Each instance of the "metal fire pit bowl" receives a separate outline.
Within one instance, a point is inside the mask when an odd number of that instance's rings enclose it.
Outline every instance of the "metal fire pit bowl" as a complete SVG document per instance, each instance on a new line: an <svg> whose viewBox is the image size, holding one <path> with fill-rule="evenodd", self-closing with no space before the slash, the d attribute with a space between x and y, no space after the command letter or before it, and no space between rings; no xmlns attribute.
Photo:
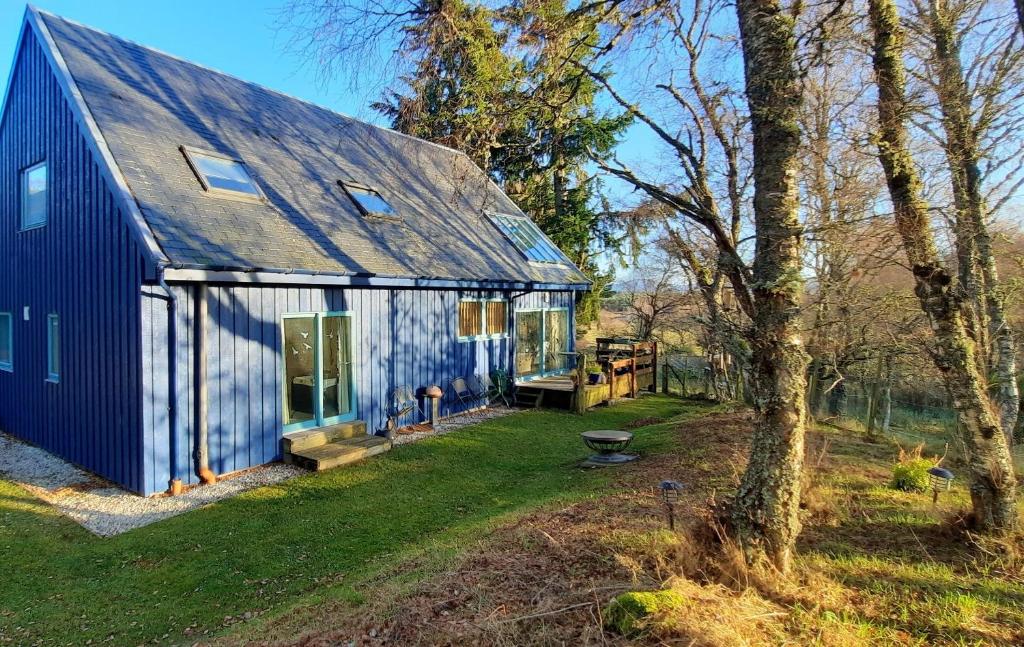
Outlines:
<svg viewBox="0 0 1024 647"><path fill-rule="evenodd" d="M588 466L603 466L621 464L635 460L638 456L622 453L631 443L633 439L633 433L619 430L597 430L582 433L581 436L586 446L597 453L588 458L583 465Z"/></svg>

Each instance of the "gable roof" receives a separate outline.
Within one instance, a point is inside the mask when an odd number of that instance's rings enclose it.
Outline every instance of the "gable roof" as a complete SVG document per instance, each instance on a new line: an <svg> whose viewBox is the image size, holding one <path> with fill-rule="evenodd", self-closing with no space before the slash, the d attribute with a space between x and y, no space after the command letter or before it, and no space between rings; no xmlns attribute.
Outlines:
<svg viewBox="0 0 1024 647"><path fill-rule="evenodd" d="M263 276L272 281L318 274L316 283L347 283L359 278L409 280L418 285L552 285L585 289L587 280L575 266L528 262L486 216L487 212L521 214L520 210L468 157L460 152L366 123L32 8L25 15L66 77L66 87L94 135L126 202L143 239L151 236L152 261L180 278ZM241 159L267 198L263 201L240 201L206 193L181 152L182 147L210 151ZM399 212L397 220L363 216L338 182L352 182L374 188Z"/></svg>

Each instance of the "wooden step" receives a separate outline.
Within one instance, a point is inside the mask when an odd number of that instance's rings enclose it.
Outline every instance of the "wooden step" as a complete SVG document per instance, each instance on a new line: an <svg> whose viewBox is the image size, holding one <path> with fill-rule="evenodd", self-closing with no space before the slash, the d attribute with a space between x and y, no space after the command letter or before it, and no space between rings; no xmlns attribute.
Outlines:
<svg viewBox="0 0 1024 647"><path fill-rule="evenodd" d="M325 445L339 440L357 438L366 435L366 423L358 420L319 428L303 430L289 433L283 436L283 450L285 454L297 452Z"/></svg>
<svg viewBox="0 0 1024 647"><path fill-rule="evenodd" d="M518 387L516 394L516 404L523 406L528 406L536 408L540 407L543 401L544 393L544 389L536 389L528 387Z"/></svg>
<svg viewBox="0 0 1024 647"><path fill-rule="evenodd" d="M382 437L365 435L358 438L341 439L327 444L285 454L286 462L314 471L320 471L355 462L374 455L388 451L391 447L390 441Z"/></svg>

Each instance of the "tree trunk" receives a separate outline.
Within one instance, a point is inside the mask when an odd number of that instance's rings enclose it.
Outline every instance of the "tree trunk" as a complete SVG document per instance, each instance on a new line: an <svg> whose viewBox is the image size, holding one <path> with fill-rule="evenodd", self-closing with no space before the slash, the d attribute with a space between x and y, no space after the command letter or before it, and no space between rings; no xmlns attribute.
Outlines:
<svg viewBox="0 0 1024 647"><path fill-rule="evenodd" d="M897 10L892 0L869 0L869 16L874 37L873 62L878 87L879 155L894 208L896 222L915 280L915 291L933 332L931 354L942 376L957 412L969 461L971 495L976 522L979 528L1000 530L1012 527L1015 522L1015 481L1008 445L986 397L984 380L978 372L975 357L977 350L967 334L960 308L954 294L952 276L941 266L926 207L921 197L921 183L908 148L905 120L908 111L905 94L905 70L903 60L903 35Z"/></svg>
<svg viewBox="0 0 1024 647"><path fill-rule="evenodd" d="M1018 17L1019 24L1022 31L1024 31L1024 0L1015 0L1016 9Z"/></svg>
<svg viewBox="0 0 1024 647"><path fill-rule="evenodd" d="M797 179L800 136L798 119L802 96L795 63L794 21L777 0L738 0L737 7L745 66L746 95L750 110L753 139L754 210L756 243L753 270L754 311L750 337L754 403L757 413L749 462L733 504L732 517L737 535L749 563L767 560L782 572L788 569L799 528L799 507L804 447L806 370L809 359L799 337L799 313L803 282L801 271L802 228L798 219Z"/></svg>
<svg viewBox="0 0 1024 647"><path fill-rule="evenodd" d="M962 235L973 242L978 266L971 268L972 287L980 292L972 297L973 307L984 308L984 316L977 317L980 323L988 326L987 344L979 348L979 355L991 348L991 360L981 363L989 368L992 376L991 394L998 411L1001 428L1008 439L1012 439L1020 402L1016 378L1015 350L1012 331L1007 321L986 219L986 209L982 189L982 179L979 163L980 152L976 131L970 117L971 101L963 71L959 46L953 22L946 8L946 0L932 0L930 22L935 49L935 58L939 73L937 90L946 136L946 153L953 180L953 189L958 212L963 210L965 225L964 233L957 232L958 241ZM979 278L976 273L979 268L981 273Z"/></svg>

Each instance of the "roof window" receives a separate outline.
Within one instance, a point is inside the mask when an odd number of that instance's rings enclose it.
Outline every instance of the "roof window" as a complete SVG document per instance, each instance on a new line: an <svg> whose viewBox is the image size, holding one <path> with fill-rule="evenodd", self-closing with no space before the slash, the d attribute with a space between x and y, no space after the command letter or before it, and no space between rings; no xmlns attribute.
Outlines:
<svg viewBox="0 0 1024 647"><path fill-rule="evenodd" d="M262 199L262 193L246 169L242 162L234 158L214 153L210 153L182 147L184 153L192 169L206 191L211 193L256 199Z"/></svg>
<svg viewBox="0 0 1024 647"><path fill-rule="evenodd" d="M397 211L383 198L379 192L369 187L349 182L338 182L363 215L368 216L380 216L392 218L398 217Z"/></svg>
<svg viewBox="0 0 1024 647"><path fill-rule="evenodd" d="M505 214L489 214L492 221L518 250L530 261L541 263L547 263L567 265L571 263L564 255L530 218L525 216Z"/></svg>

